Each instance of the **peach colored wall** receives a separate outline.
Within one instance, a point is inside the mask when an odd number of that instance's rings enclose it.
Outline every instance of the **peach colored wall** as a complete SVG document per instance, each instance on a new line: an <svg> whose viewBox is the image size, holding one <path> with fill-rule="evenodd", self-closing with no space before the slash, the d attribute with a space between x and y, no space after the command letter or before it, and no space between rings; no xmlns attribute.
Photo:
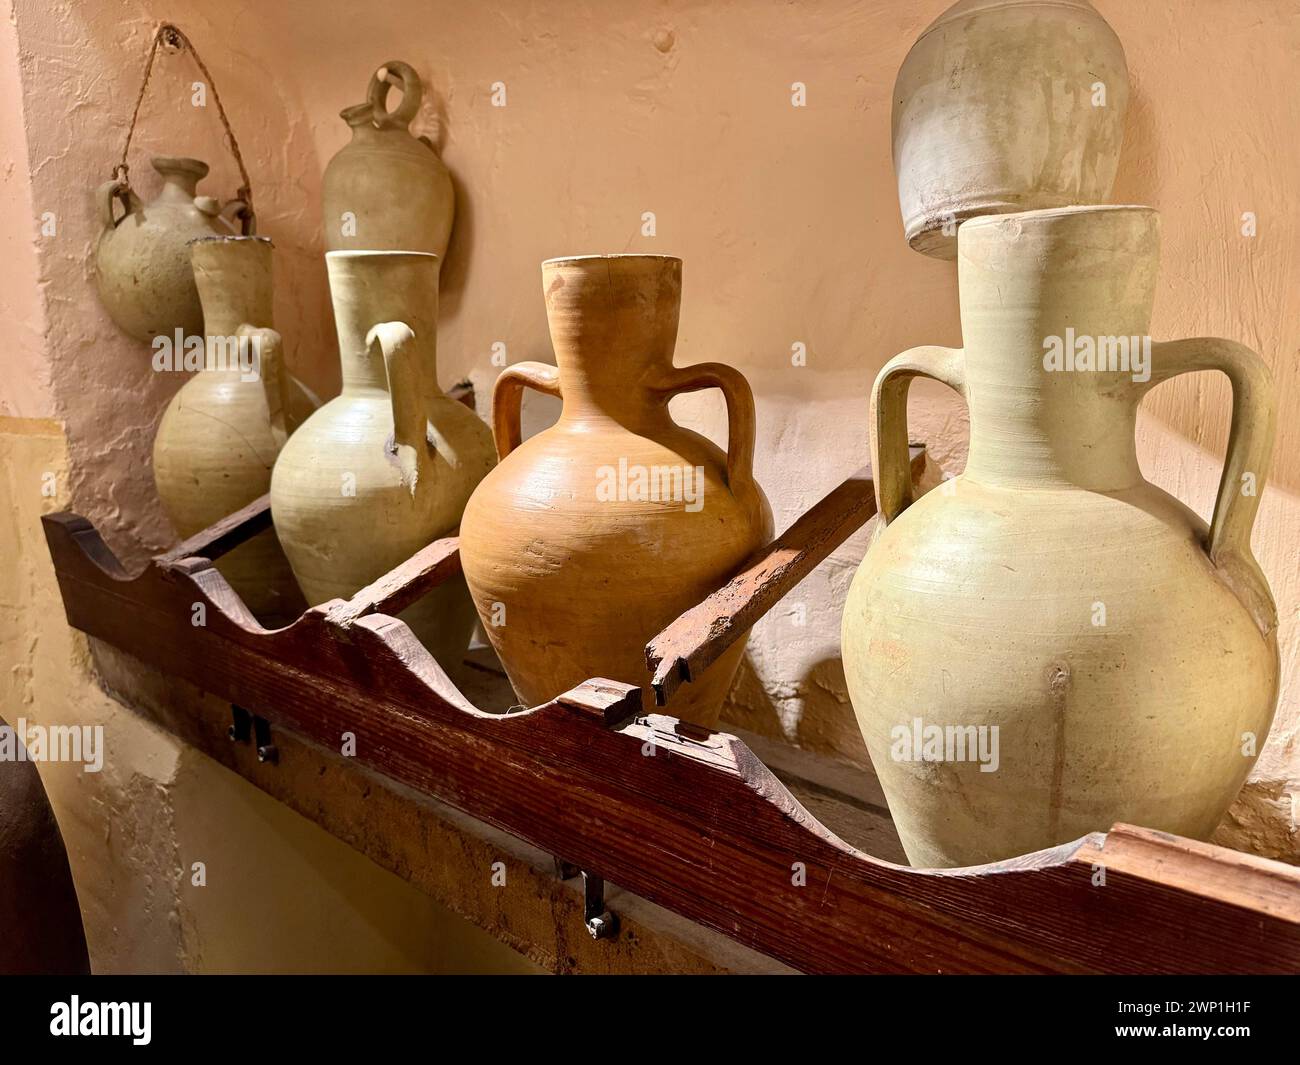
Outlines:
<svg viewBox="0 0 1300 1065"><path fill-rule="evenodd" d="M0 109L0 205L0 298L0 349L4 354L3 371L0 376L0 416L41 417L51 413L50 365L43 355L45 327L43 301L37 284L38 270L37 234L44 225L33 205L28 151L21 102L23 93L18 64L18 36L13 22L7 18L0 26L0 99L6 102Z"/></svg>
<svg viewBox="0 0 1300 1065"><path fill-rule="evenodd" d="M1163 272L1152 330L1158 338L1215 335L1237 339L1258 351L1273 369L1280 413L1272 474L1262 502L1252 544L1273 589L1279 609L1283 683L1272 733L1249 784L1215 839L1293 861L1300 860L1300 461L1300 142L1300 94L1289 91L1300 54L1300 4L1292 0L1130 4L1111 1L1097 4L1125 43L1134 89L1115 199L1154 205L1163 215ZM1198 374L1161 386L1147 402L1138 433L1145 474L1207 518L1211 514L1230 424L1231 392L1221 374ZM1257 218L1257 236L1244 236L1242 215L1250 211Z"/></svg>
<svg viewBox="0 0 1300 1065"><path fill-rule="evenodd" d="M15 0L34 212L53 209L63 221L59 241L38 244L52 399L45 411L66 423L74 505L103 527L117 551L137 559L170 539L153 495L148 457L154 424L177 381L149 373L147 352L118 335L94 299L89 260L96 229L88 195L116 159L153 23L165 15L187 30L210 64L250 165L263 231L277 241L278 319L295 371L328 394L337 382L319 231L320 171L348 134L336 111L361 99L372 67L392 57L410 61L429 82L418 129L432 133L457 181L459 217L445 272L439 370L444 387L469 374L485 397L498 370L489 362L493 342L505 341L510 359L550 358L537 267L544 257L585 252L652 251L681 255L687 264L678 363L722 358L745 370L756 390L760 423L758 470L781 528L867 458L867 398L874 375L891 354L918 343L960 344L954 267L910 252L902 239L889 152L890 96L897 67L919 31L947 5L946 0L631 2L393 0L364 8L337 0L202 5L197 0L61 3ZM1300 98L1290 90L1300 45L1300 4L1294 0L1153 0L1140 4L1096 0L1126 46L1134 89L1115 199L1156 205L1164 215L1165 247L1154 329L1158 337L1221 334L1257 347L1276 373L1282 412L1274 476L1264 498L1254 543L1280 603L1284 683L1275 733L1221 838L1274 855L1300 859L1297 827L1300 622L1300 430L1297 426L1300 329ZM838 660L839 609L865 539L856 536L756 630L730 719L813 747L862 758ZM1227 387L1212 374L1164 385L1147 404L1139 435L1146 473L1208 518L1227 432ZM214 164L207 191L228 196L237 183L213 112L190 107L191 61L163 55L145 107L132 172L149 193L148 153L195 154ZM961 404L938 387L916 386L912 430L951 473L964 462L966 419ZM722 437L721 401L707 394L676 401L679 417ZM1243 211L1257 213L1258 236L1239 235ZM807 83L807 107L790 106L793 81ZM530 402L534 425L553 414L553 403ZM640 235L644 211L656 213L657 235ZM793 344L807 345L808 366L791 366ZM505 83L506 107L492 106L493 83Z"/></svg>

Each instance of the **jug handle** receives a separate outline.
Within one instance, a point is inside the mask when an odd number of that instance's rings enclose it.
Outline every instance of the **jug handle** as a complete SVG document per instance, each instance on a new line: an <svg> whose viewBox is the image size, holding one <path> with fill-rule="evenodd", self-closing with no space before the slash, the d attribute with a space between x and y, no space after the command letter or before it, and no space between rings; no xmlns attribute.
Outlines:
<svg viewBox="0 0 1300 1065"><path fill-rule="evenodd" d="M1252 617L1265 638L1277 627L1277 610L1264 575L1251 550L1251 535L1272 457L1277 415L1272 373L1261 357L1247 346L1223 338L1193 338L1152 344L1152 374L1143 391L1190 371L1219 370L1228 377L1232 390L1232 419L1225 460L1205 549L1210 561Z"/></svg>
<svg viewBox="0 0 1300 1065"><path fill-rule="evenodd" d="M418 112L422 99L422 83L416 71L409 65L400 61L388 61L377 69L370 79L367 97L372 109L374 122L379 129L407 129ZM403 95L402 100L396 109L390 112L385 108L389 88L395 85L399 87Z"/></svg>
<svg viewBox="0 0 1300 1065"><path fill-rule="evenodd" d="M219 210L219 216L229 224L233 230L237 219L242 236L248 236L256 234L256 216L250 203L240 197L229 201Z"/></svg>
<svg viewBox="0 0 1300 1065"><path fill-rule="evenodd" d="M241 341L250 340L255 343L258 357L258 372L267 406L271 432L278 451L284 444L289 436L285 411L285 372L282 354L282 337L275 329L259 328L243 323L235 333Z"/></svg>
<svg viewBox="0 0 1300 1065"><path fill-rule="evenodd" d="M947 385L964 398L966 394L962 349L933 346L921 346L904 351L889 361L878 374L872 393L872 467L875 479L877 507L882 523L887 525L914 502L907 417L907 397L911 380L921 375Z"/></svg>
<svg viewBox="0 0 1300 1065"><path fill-rule="evenodd" d="M502 460L522 443L521 415L522 393L526 386L548 395L562 399L558 367L534 361L524 361L506 367L495 381L492 398L492 424L499 460Z"/></svg>
<svg viewBox="0 0 1300 1065"><path fill-rule="evenodd" d="M416 334L406 323L396 321L377 324L369 330L366 340L371 352L377 344L382 354L387 379L394 426L394 441L403 475L402 479L414 493L420 471L427 461L429 447L425 381L420 354L415 344Z"/></svg>
<svg viewBox="0 0 1300 1065"><path fill-rule="evenodd" d="M106 230L115 229L131 211L131 193L128 185L122 179L114 179L100 185L96 191L96 200L100 213L102 226ZM120 202L125 210L119 219L114 214L114 201Z"/></svg>
<svg viewBox="0 0 1300 1065"><path fill-rule="evenodd" d="M667 379L655 389L666 397L678 394L716 388L722 391L726 402L728 417L728 450L727 457L728 485L733 494L740 494L753 486L753 467L756 432L756 415L752 390L746 378L736 368L720 363L702 363L673 370Z"/></svg>

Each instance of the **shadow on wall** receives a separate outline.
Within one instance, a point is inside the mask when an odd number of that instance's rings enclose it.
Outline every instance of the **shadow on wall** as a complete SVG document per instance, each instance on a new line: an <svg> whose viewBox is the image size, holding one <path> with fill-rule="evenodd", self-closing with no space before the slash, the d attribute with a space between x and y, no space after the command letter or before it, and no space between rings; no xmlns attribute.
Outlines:
<svg viewBox="0 0 1300 1065"><path fill-rule="evenodd" d="M1242 231L1245 221L1237 216L1252 204L1262 210L1269 191L1243 173L1240 183L1227 181L1232 176L1230 146L1224 146L1223 178L1213 172L1162 176L1162 127L1155 106L1139 81L1140 71L1135 68L1121 160L1111 202L1152 205L1161 211L1162 231L1161 269L1156 301L1156 340L1178 339L1183 335L1218 335L1253 346L1273 371L1279 410L1278 433L1269 485L1293 493L1300 487L1300 442L1296 436L1300 402L1293 385L1300 367L1300 350L1284 309L1255 288L1256 282L1287 286L1277 270L1256 269L1270 250L1268 228L1273 229L1274 248L1294 240L1296 222L1291 211L1272 211L1259 225L1258 235L1249 239ZM1141 407L1144 414L1203 452L1216 464L1226 450L1231 423L1232 393L1225 376L1204 371L1156 387ZM1172 321L1160 315L1161 307L1172 305L1178 312ZM1197 249L1190 259L1179 252L1183 246ZM1242 279L1229 288L1232 277Z"/></svg>
<svg viewBox="0 0 1300 1065"><path fill-rule="evenodd" d="M457 172L448 165L455 197L455 216L445 259L439 276L439 323L454 321L459 313L471 271L470 267L474 245L474 206L471 190ZM431 69L418 69L425 88L420 112L412 126L412 134L426 136L444 162L450 127L446 104L446 93L436 84Z"/></svg>
<svg viewBox="0 0 1300 1065"><path fill-rule="evenodd" d="M439 284L439 322L448 322L455 319L460 309L463 295L468 285L474 240L474 205L470 192L458 174L448 167L456 199L455 219L447 251L447 257L440 273Z"/></svg>
<svg viewBox="0 0 1300 1065"><path fill-rule="evenodd" d="M796 681L777 692L781 700L792 704L797 713L792 735L787 733L781 706L772 698L773 685L759 675L748 652L743 659L723 712L723 722L772 739L785 740L804 750L845 758L870 770L870 759L861 737L848 695L842 660L838 655L819 659Z"/></svg>

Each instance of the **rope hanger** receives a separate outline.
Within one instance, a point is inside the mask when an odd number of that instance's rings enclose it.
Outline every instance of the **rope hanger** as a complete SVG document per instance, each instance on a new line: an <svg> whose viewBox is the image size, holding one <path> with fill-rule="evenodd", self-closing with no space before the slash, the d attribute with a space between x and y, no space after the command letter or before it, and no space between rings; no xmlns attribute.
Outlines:
<svg viewBox="0 0 1300 1065"><path fill-rule="evenodd" d="M220 99L215 81L198 52L183 31L172 23L163 23L158 27L152 42L139 91L136 98L120 160L113 168L111 176L119 187L116 193L125 205L130 192L128 154L135 131L140 110L151 76L156 56L160 45L177 52L188 50L210 87L220 120L225 132L227 144L240 172L242 183L236 194L236 199L245 205L239 213L243 235L251 234L254 226L254 213L250 180L235 135Z"/></svg>

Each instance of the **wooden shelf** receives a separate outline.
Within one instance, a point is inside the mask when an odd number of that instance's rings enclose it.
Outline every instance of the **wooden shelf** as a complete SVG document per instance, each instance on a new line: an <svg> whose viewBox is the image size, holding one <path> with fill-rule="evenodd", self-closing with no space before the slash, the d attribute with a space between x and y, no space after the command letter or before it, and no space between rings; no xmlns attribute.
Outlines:
<svg viewBox="0 0 1300 1065"><path fill-rule="evenodd" d="M471 703L401 622L390 616L460 569L455 539L438 541L356 596L313 608L285 629L262 629L211 562L269 524L269 506L264 498L128 576L88 521L66 512L43 520L69 623L149 666L249 711L296 738L261 775L279 774L300 789L326 786L295 770L294 760L340 749L345 731L357 737L355 762L393 785L460 811L764 955L809 972L1294 972L1300 969L1300 869L1166 834L1122 825L1059 847L988 866L959 870L915 870L862 853L821 824L741 740L645 711L637 687L597 677L541 706L516 712L488 713ZM690 681L873 513L872 483L865 471L847 480L720 590L652 641L647 655L659 694ZM196 737L194 722L172 722L177 735ZM195 603L206 605L206 624L191 625Z"/></svg>

